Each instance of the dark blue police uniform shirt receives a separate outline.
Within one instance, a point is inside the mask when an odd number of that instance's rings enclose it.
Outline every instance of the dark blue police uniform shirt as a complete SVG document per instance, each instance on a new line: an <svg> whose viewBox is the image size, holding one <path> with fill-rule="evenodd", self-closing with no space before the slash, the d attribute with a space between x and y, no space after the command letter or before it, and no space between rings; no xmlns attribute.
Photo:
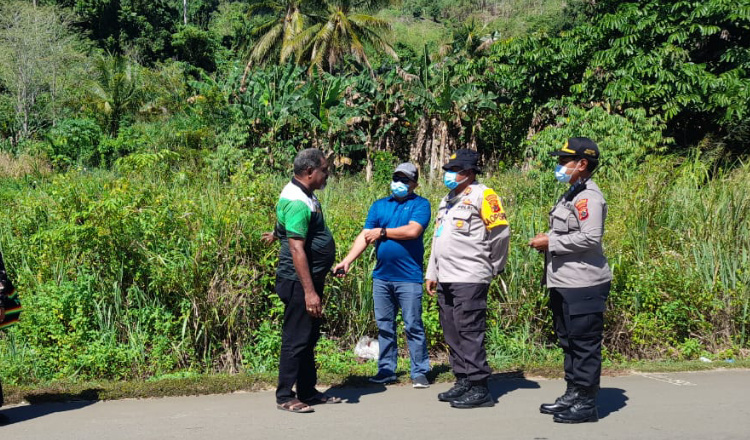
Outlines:
<svg viewBox="0 0 750 440"><path fill-rule="evenodd" d="M430 205L428 200L415 194L410 194L405 200L399 201L392 196L380 199L374 202L370 208L365 224L364 229L389 228L395 228L407 225L411 220L421 224L423 231L418 238L407 240L395 240L391 239L379 240L376 245L377 264L373 274L373 278L393 282L423 282L423 270L424 248L423 239L424 231L430 223L431 213Z"/></svg>

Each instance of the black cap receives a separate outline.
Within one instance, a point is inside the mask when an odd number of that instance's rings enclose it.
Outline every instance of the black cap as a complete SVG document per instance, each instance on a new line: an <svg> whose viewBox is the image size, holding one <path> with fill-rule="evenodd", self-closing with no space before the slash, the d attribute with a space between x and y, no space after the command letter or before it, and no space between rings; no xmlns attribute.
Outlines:
<svg viewBox="0 0 750 440"><path fill-rule="evenodd" d="M562 148L549 154L553 156L573 156L598 161L600 154L597 144L589 138L583 137L577 137L573 138L569 138L562 147Z"/></svg>
<svg viewBox="0 0 750 440"><path fill-rule="evenodd" d="M478 164L479 156L476 151L468 149L459 149L451 156L449 160L442 168L446 171L453 167L460 167L462 170L473 169L478 172L481 171L477 164Z"/></svg>

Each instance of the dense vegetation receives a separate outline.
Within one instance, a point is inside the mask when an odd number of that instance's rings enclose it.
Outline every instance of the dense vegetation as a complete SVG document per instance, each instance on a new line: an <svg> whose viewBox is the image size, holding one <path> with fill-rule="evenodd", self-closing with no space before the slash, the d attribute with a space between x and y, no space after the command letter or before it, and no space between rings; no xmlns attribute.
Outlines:
<svg viewBox="0 0 750 440"><path fill-rule="evenodd" d="M492 307L488 349L495 367L556 359L544 290L537 284L543 261L524 244L546 225L546 212L562 189L554 183L547 153L575 134L597 139L606 159L597 178L610 203L606 247L615 276L605 334L606 359L746 357L750 346L750 171L745 163L750 139L750 1L572 1L474 0L452 1L168 1L0 0L0 207L6 219L0 227L0 245L26 305L21 324L0 336L0 377L27 383L63 378L142 378L186 371L272 371L279 344L280 301L272 294L276 248L261 245L260 234L272 227L275 199L289 174L291 157L302 147L321 147L335 164L335 177L320 198L342 255L360 229L369 203L384 195L393 165L405 159L424 165L420 193L436 203L445 191L436 178L446 154L464 145L481 151L487 182L503 195L514 233L509 270L491 287ZM371 258L359 261L352 276L329 283L326 328L320 360L326 369L343 368L349 355L341 351L363 334L374 335L369 291ZM444 350L434 298L425 298L425 319L432 350Z"/></svg>

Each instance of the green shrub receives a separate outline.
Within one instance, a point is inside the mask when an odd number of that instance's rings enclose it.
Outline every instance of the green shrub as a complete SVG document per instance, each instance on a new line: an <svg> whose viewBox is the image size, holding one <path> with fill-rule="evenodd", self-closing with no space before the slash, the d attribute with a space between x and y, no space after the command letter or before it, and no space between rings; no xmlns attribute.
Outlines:
<svg viewBox="0 0 750 440"><path fill-rule="evenodd" d="M180 28L176 33L172 34L172 39L171 43L179 60L184 61L210 72L214 71L216 67L215 60L215 53L218 48L218 44L214 39L212 34L195 26L187 25Z"/></svg>
<svg viewBox="0 0 750 440"><path fill-rule="evenodd" d="M247 372L254 373L260 373L273 371L278 368L278 364L281 345L281 330L279 322L264 320L256 331L252 335L253 339L244 345L241 352L242 358L242 366Z"/></svg>
<svg viewBox="0 0 750 440"><path fill-rule="evenodd" d="M553 169L556 160L548 154L559 149L569 137L589 137L597 143L601 151L602 165L608 167L634 167L643 161L647 154L663 151L673 141L661 135L665 125L656 117L647 117L644 110L636 109L625 110L625 116L610 113L601 106L594 106L588 110L575 106L568 106L562 116L558 117L555 126L547 127L526 143L526 156L531 159L533 168L546 169Z"/></svg>
<svg viewBox="0 0 750 440"><path fill-rule="evenodd" d="M13 383L62 378L140 378L206 370L268 372L277 367L283 306L273 292L278 246L261 243L261 233L273 229L277 196L290 177L263 173L247 161L226 181L211 173L143 152L127 156L137 168L120 167L118 172L78 170L36 179L0 179L0 206L9 221L0 224L0 242L9 272L15 276L26 310L19 325L0 336L0 376ZM745 167L708 174L713 165L696 158L647 158L639 168L625 168L596 177L608 200L609 212L604 244L614 275L605 326L606 357L612 362L632 358L692 358L709 353L743 356L748 350L750 263L750 192L750 171ZM505 273L490 284L487 347L492 365L501 368L559 361L559 350L555 348L546 290L539 284L544 258L527 246L528 239L547 228L548 209L564 189L548 171L507 171L479 178L500 193L512 228L511 253ZM333 371L358 370L348 352L361 335L377 335L372 309L371 274L376 258L371 248L359 258L346 278L329 280L325 294L326 314L325 339L320 347L321 367ZM338 259L342 259L361 230L371 202L388 194L387 180L394 163L382 167L383 181L368 183L358 177L330 177L328 188L318 193L336 242ZM432 353L445 351L435 297L425 296L423 319ZM417 192L431 201L434 210L447 189L424 178ZM433 224L425 232L426 251L429 255Z"/></svg>
<svg viewBox="0 0 750 440"><path fill-rule="evenodd" d="M47 136L52 146L53 152L53 160L66 164L78 163L85 165L98 165L99 159L97 152L102 133L101 129L95 121L88 119L64 119L57 124L49 131Z"/></svg>

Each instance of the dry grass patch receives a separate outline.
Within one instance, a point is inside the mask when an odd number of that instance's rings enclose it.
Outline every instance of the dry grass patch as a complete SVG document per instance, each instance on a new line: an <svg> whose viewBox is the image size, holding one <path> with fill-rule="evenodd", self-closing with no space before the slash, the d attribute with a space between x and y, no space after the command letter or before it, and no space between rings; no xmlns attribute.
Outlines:
<svg viewBox="0 0 750 440"><path fill-rule="evenodd" d="M19 178L28 175L49 175L52 170L50 165L46 158L24 154L15 156L7 152L0 152L0 176L6 177Z"/></svg>

